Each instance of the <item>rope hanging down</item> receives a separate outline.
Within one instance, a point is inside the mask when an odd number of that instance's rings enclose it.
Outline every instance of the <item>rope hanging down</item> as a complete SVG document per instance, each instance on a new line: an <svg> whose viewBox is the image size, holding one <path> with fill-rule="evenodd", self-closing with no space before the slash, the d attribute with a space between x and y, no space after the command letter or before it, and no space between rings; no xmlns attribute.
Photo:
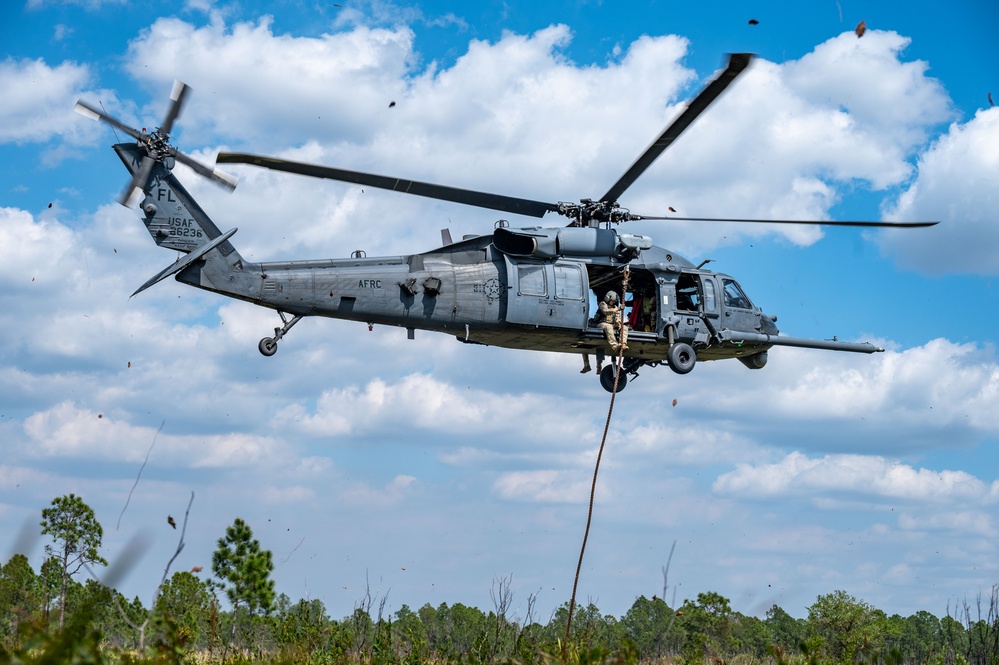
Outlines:
<svg viewBox="0 0 999 665"><path fill-rule="evenodd" d="M597 456L591 486L587 519L575 574L562 649L562 657L564 662L568 646L578 584L583 559L591 523L595 496L595 491L599 468L608 433L618 387L618 383L623 363L624 343L619 344L618 353L615 363L614 383L602 437ZM623 308L630 274L629 269L626 265L623 274L621 303ZM618 320L618 339L623 339L624 316L622 311Z"/></svg>

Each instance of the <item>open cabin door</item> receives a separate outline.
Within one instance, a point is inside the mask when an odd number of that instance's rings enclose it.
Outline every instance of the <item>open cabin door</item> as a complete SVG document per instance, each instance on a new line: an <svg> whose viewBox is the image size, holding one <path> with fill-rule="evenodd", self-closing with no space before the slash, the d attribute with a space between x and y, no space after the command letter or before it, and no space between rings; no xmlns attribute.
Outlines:
<svg viewBox="0 0 999 665"><path fill-rule="evenodd" d="M507 311L506 320L510 323L581 330L586 326L588 302L588 287L586 273L581 264L566 261L546 262L505 256L508 275Z"/></svg>

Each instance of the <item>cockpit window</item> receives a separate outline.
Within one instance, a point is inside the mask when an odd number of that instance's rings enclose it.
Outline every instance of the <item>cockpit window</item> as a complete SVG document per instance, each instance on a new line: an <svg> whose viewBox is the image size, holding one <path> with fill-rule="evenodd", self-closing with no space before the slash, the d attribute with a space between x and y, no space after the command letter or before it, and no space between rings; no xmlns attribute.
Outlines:
<svg viewBox="0 0 999 665"><path fill-rule="evenodd" d="M733 279L725 278L723 280L724 300L726 307L731 307L747 309L751 309L752 305L748 298L737 283Z"/></svg>

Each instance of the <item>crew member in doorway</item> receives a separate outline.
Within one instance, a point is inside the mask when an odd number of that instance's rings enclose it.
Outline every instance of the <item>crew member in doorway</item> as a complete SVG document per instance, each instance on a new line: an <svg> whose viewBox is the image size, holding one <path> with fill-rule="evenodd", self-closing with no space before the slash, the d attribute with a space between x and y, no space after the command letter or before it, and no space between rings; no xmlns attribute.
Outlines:
<svg viewBox="0 0 999 665"><path fill-rule="evenodd" d="M595 318L597 326L602 329L613 353L618 353L621 349L628 350L627 341L627 328L623 320L623 308L619 301L617 293L612 290L606 293L604 297L598 304L598 312ZM583 353L583 367L579 373L588 373L591 369L589 354ZM614 329L618 327L621 331L621 343L618 344ZM597 373L602 369L598 360Z"/></svg>
<svg viewBox="0 0 999 665"><path fill-rule="evenodd" d="M618 353L621 349L628 350L627 341L627 328L624 324L622 313L623 308L615 291L611 290L607 292L598 305L598 327L603 330L608 343L613 353ZM621 329L621 340L619 345L615 335L615 328Z"/></svg>

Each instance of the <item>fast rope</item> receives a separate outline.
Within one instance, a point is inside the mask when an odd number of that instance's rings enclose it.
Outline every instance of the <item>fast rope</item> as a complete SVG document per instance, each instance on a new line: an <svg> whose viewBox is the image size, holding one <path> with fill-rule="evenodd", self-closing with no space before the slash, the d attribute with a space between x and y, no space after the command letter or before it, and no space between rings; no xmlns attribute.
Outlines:
<svg viewBox="0 0 999 665"><path fill-rule="evenodd" d="M574 612L576 596L581 567L592 520L595 492L599 468L608 433L618 387L618 383L622 368L624 348L624 314L623 310L630 272L626 265L623 272L621 306L622 310L618 319L619 323L618 333L620 342L617 357L615 361L615 370L614 383L602 437L595 464L591 486L587 519L575 574L562 648L562 660L565 661L570 635L571 624Z"/></svg>

